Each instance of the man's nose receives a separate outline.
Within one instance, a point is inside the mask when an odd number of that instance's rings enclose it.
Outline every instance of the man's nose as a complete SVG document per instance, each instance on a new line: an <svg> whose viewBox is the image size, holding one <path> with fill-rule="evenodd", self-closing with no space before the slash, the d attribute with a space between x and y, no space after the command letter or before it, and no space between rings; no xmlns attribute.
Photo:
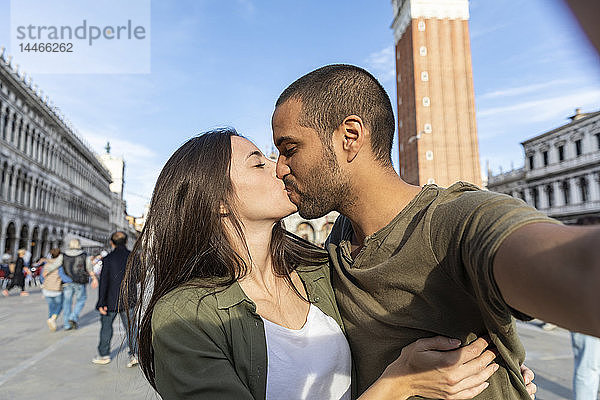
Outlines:
<svg viewBox="0 0 600 400"><path fill-rule="evenodd" d="M291 172L291 171L285 160L283 156L280 155L277 160L276 169L276 176L280 179L282 179Z"/></svg>

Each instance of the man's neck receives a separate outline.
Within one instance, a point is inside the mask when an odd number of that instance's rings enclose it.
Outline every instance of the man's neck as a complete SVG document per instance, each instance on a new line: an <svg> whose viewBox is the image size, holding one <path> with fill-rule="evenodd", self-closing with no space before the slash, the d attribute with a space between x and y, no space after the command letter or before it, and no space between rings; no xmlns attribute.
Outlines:
<svg viewBox="0 0 600 400"><path fill-rule="evenodd" d="M362 246L366 237L370 236L390 223L410 202L421 190L420 186L410 185L404 181L390 168L372 170L367 174L363 174L353 178L354 199L353 204L346 209L339 211L344 215L349 218L352 223L354 234L352 241L355 245Z"/></svg>

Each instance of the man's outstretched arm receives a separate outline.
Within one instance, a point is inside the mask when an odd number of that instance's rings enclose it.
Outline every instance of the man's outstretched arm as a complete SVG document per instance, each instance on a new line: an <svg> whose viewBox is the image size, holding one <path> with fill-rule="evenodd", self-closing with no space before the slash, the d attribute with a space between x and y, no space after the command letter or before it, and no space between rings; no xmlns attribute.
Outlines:
<svg viewBox="0 0 600 400"><path fill-rule="evenodd" d="M523 226L512 233L503 241L494 258L493 271L496 283L506 303L516 310L537 318L558 324L568 329L600 337L600 229L593 227L579 227L558 225L549 223L534 223Z"/></svg>

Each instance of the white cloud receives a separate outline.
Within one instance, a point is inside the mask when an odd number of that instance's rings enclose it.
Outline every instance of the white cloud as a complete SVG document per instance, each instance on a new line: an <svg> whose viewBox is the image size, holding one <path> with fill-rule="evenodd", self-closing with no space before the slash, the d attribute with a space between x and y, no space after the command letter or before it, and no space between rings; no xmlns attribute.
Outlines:
<svg viewBox="0 0 600 400"><path fill-rule="evenodd" d="M476 40L488 34L501 30L505 28L510 24L507 23L501 23L503 24L499 24L491 25L476 29L472 29L470 32L470 39L472 40Z"/></svg>
<svg viewBox="0 0 600 400"><path fill-rule="evenodd" d="M387 82L394 81L396 76L395 55L395 50L393 44L371 54L366 58L366 64L368 68L377 78L381 82Z"/></svg>
<svg viewBox="0 0 600 400"><path fill-rule="evenodd" d="M237 3L244 15L248 17L254 15L256 11L256 7L252 0L237 0Z"/></svg>
<svg viewBox="0 0 600 400"><path fill-rule="evenodd" d="M562 116L566 116L573 112L575 108L580 107L584 108L593 107L597 108L600 104L600 88L593 90L583 90L569 94L540 99L525 101L504 106L493 107L484 109L477 113L479 118L484 118L510 114L513 119L523 119L529 122L537 122L549 120Z"/></svg>
<svg viewBox="0 0 600 400"><path fill-rule="evenodd" d="M532 84L516 87L490 92L477 96L477 100L484 100L498 98L515 96L539 91L541 89L545 89L551 87L564 85L573 83L573 80L561 79L540 83Z"/></svg>

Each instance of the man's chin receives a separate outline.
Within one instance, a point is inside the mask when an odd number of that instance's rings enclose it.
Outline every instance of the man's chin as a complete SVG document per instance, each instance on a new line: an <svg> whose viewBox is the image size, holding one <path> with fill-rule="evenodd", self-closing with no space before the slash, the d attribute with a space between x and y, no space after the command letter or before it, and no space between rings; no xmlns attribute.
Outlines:
<svg viewBox="0 0 600 400"><path fill-rule="evenodd" d="M322 212L321 212L314 210L310 210L304 209L300 206L298 212L301 217L305 219L315 219L320 218L328 214L329 213L328 211Z"/></svg>

